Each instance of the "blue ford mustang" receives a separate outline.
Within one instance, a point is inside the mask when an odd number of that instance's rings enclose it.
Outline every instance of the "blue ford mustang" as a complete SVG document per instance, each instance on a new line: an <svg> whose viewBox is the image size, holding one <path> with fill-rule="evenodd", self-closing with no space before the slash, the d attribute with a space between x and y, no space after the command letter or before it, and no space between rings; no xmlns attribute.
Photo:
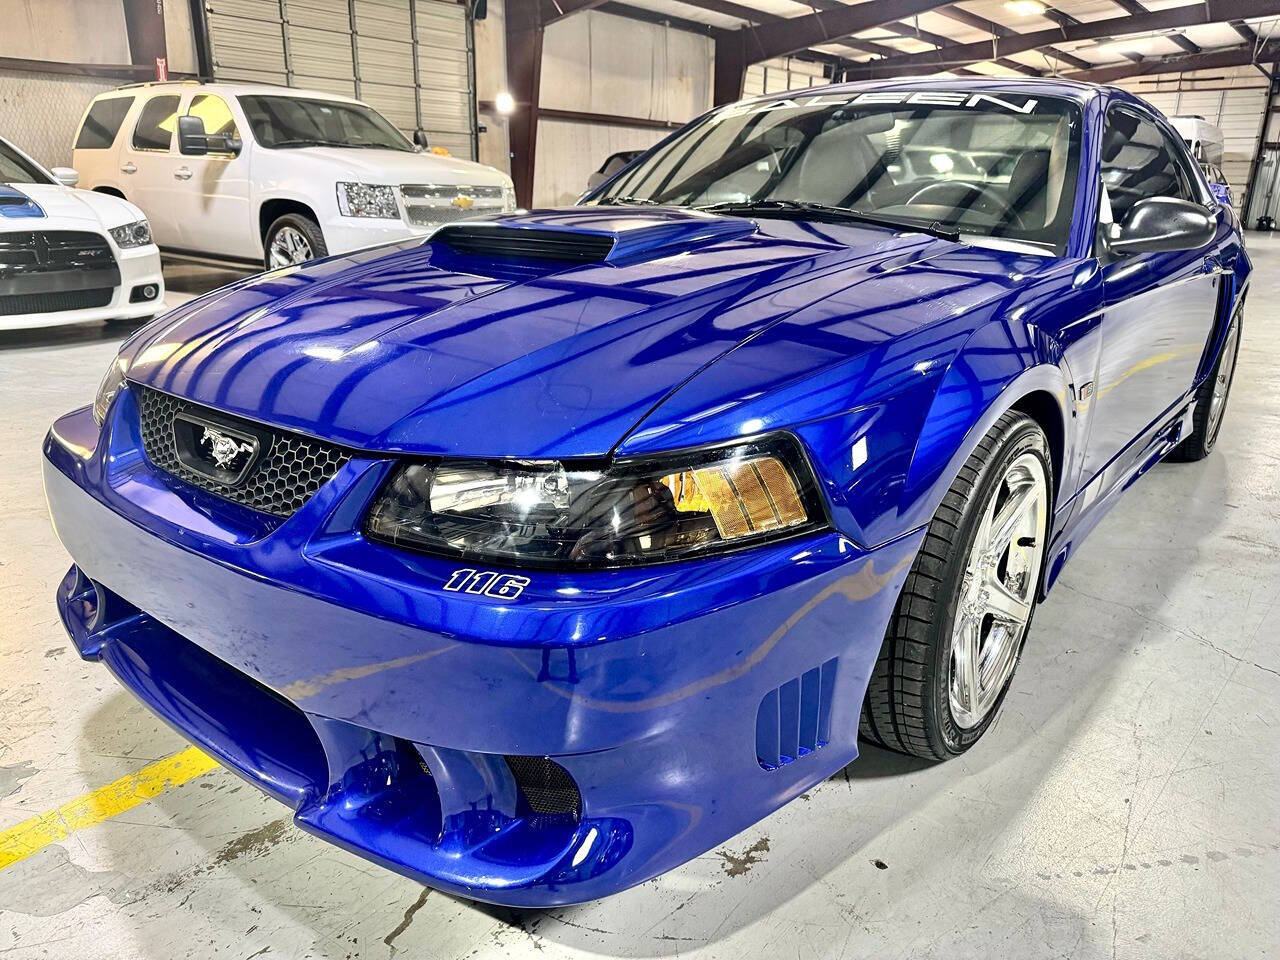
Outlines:
<svg viewBox="0 0 1280 960"><path fill-rule="evenodd" d="M1162 459L1199 460L1212 450L1227 402L1250 266L1238 226L1162 117L1123 91L1068 83L964 79L833 86L719 107L645 153L574 207L445 226L430 238L264 273L192 301L136 333L108 369L95 403L56 420L45 443L44 478L55 529L75 561L56 597L73 642L187 737L292 809L299 827L435 887L499 904L545 905L593 899L662 873L738 832L854 760L858 738L938 760L966 751L991 723L1014 673L1034 609L1082 538L1137 476Z"/></svg>

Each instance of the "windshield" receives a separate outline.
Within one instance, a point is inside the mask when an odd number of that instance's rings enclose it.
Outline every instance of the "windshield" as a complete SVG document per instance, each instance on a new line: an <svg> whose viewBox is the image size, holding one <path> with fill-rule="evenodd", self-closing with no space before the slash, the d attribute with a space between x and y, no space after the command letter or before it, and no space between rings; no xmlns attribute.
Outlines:
<svg viewBox="0 0 1280 960"><path fill-rule="evenodd" d="M46 184L51 182L47 176L35 165L24 158L6 143L0 140L0 183L33 183Z"/></svg>
<svg viewBox="0 0 1280 960"><path fill-rule="evenodd" d="M254 96L238 97L247 117L255 140L265 148L283 148L321 146L356 148L376 148L412 152L413 146L389 121L365 105L286 96Z"/></svg>
<svg viewBox="0 0 1280 960"><path fill-rule="evenodd" d="M883 220L951 229L963 235L999 237L1032 243L1061 254L1065 249L1075 194L1080 148L1080 111L1074 103L1053 97L934 90L847 92L732 105L708 116L659 148L589 203L635 202L690 207L730 204L728 212L750 213L753 204L785 211L797 202L837 207Z"/></svg>

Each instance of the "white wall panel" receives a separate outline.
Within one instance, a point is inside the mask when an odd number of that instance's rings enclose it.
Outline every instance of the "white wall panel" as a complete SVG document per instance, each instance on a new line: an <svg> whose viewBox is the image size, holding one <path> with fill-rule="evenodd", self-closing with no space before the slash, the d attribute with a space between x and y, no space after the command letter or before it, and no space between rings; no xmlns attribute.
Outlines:
<svg viewBox="0 0 1280 960"><path fill-rule="evenodd" d="M120 0L5 0L0 6L0 56L29 59L80 63L129 64L130 56L123 6Z"/></svg>
<svg viewBox="0 0 1280 960"><path fill-rule="evenodd" d="M646 149L667 135L668 131L652 128L636 128L542 118L539 123L535 168L534 205L541 207L570 205L585 191L587 178L610 154L623 150Z"/></svg>

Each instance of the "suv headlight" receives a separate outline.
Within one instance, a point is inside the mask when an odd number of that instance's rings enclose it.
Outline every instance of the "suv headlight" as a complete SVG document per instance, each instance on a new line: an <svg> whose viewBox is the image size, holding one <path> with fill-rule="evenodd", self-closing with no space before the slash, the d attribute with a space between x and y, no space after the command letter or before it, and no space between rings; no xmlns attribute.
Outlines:
<svg viewBox="0 0 1280 960"><path fill-rule="evenodd" d="M336 187L338 208L343 216L371 218L400 219L400 214L397 206L394 186L351 182L337 182Z"/></svg>
<svg viewBox="0 0 1280 960"><path fill-rule="evenodd" d="M516 194L513 186L504 186L502 194L503 202L503 212L514 212L517 208Z"/></svg>
<svg viewBox="0 0 1280 960"><path fill-rule="evenodd" d="M152 244L152 236L148 220L144 219L110 229L109 233L117 245L122 249Z"/></svg>
<svg viewBox="0 0 1280 960"><path fill-rule="evenodd" d="M406 548L519 566L610 567L667 561L733 549L813 530L826 522L813 474L796 441L786 434L644 461L618 461L604 469L581 469L568 462L526 462L440 461L402 466L396 471L370 513L364 529L371 538Z"/></svg>
<svg viewBox="0 0 1280 960"><path fill-rule="evenodd" d="M113 361L100 382L94 402L92 413L95 422L100 428L105 420L109 407L124 385L127 363L122 357L116 357Z"/></svg>

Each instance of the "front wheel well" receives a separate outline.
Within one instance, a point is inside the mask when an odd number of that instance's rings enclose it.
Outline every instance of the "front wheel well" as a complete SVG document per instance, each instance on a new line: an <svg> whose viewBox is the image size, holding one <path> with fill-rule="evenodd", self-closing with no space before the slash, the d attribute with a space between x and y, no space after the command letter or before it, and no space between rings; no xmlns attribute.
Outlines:
<svg viewBox="0 0 1280 960"><path fill-rule="evenodd" d="M264 201L259 212L259 234L265 245L266 235L272 224L280 217L287 214L298 214L318 223L318 218L312 209L302 202L283 198Z"/></svg>
<svg viewBox="0 0 1280 960"><path fill-rule="evenodd" d="M1010 408L1034 419L1044 432L1048 441L1053 469L1053 492L1056 497L1062 479L1065 439L1063 416L1060 405L1052 394L1044 390L1036 390L1022 397Z"/></svg>

